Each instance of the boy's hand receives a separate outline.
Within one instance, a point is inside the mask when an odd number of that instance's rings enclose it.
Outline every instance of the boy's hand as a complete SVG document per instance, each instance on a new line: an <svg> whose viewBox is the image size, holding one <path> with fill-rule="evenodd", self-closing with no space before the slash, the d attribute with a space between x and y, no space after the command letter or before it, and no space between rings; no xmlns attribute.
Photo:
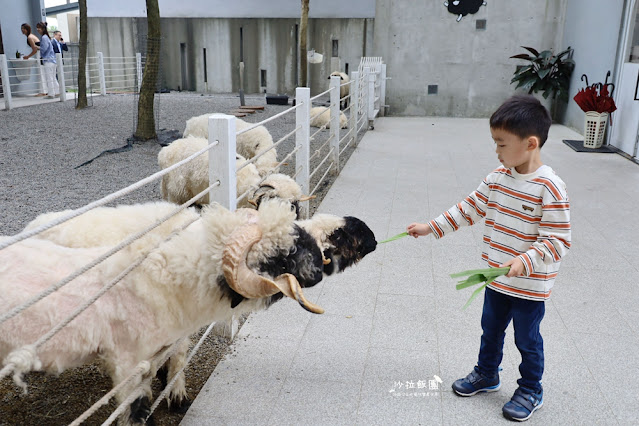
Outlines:
<svg viewBox="0 0 639 426"><path fill-rule="evenodd" d="M406 228L407 230L408 235L415 237L413 238L417 238L420 236L425 236L429 235L432 231L430 227L426 224L420 223L412 223Z"/></svg>
<svg viewBox="0 0 639 426"><path fill-rule="evenodd" d="M523 275L524 270L524 266L522 260L516 257L498 267L511 267L506 277L513 277Z"/></svg>

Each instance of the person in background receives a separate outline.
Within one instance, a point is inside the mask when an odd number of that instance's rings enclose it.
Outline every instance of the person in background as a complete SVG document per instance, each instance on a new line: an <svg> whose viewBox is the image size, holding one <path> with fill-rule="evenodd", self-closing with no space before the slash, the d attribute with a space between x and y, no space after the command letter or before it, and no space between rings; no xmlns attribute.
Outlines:
<svg viewBox="0 0 639 426"><path fill-rule="evenodd" d="M37 31L41 36L40 46L41 60L43 61L44 69L44 75L47 87L47 98L54 98L59 92L59 86L55 76L56 72L56 62L55 55L45 22L39 22L36 26Z"/></svg>
<svg viewBox="0 0 639 426"><path fill-rule="evenodd" d="M26 60L32 57L37 54L39 41L37 37L31 31L31 26L24 22L21 26L21 30L23 34L27 37L27 45L33 50L27 55L23 55L22 58Z"/></svg>
<svg viewBox="0 0 639 426"><path fill-rule="evenodd" d="M51 40L54 52L55 53L61 53L63 57L64 56L63 51L68 51L68 48L61 35L61 31L57 30L53 32L53 39Z"/></svg>

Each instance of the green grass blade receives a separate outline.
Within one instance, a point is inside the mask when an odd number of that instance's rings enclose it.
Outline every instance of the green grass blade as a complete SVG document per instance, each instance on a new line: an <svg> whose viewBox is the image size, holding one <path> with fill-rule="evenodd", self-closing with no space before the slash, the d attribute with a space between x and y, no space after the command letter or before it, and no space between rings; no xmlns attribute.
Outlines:
<svg viewBox="0 0 639 426"><path fill-rule="evenodd" d="M472 286L473 286L482 282L486 281L486 277L484 275L480 274L476 274L471 276L465 280L461 281L456 285L456 289L458 290Z"/></svg>
<svg viewBox="0 0 639 426"><path fill-rule="evenodd" d="M486 286L490 284L494 279L486 282L481 286L474 291L469 299L463 307L462 310L465 310Z"/></svg>
<svg viewBox="0 0 639 426"><path fill-rule="evenodd" d="M387 239L379 242L376 244L380 244L390 242L404 237L408 236L408 232L404 232Z"/></svg>
<svg viewBox="0 0 639 426"><path fill-rule="evenodd" d="M498 276L507 274L511 267L504 267L502 268L489 268L483 269L469 270L457 273L451 274L450 275L451 278L456 278L464 276L468 276L476 274L481 274L487 276Z"/></svg>

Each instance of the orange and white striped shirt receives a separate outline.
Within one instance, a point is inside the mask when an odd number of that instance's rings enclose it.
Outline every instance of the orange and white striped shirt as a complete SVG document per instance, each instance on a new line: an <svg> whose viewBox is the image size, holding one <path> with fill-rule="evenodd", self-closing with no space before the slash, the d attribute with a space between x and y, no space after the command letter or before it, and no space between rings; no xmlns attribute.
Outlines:
<svg viewBox="0 0 639 426"><path fill-rule="evenodd" d="M524 262L524 275L510 278L501 276L488 286L494 290L516 297L532 300L544 300L549 297L563 257L571 247L570 209L565 184L550 167L544 165L532 173L524 175L517 173L515 169L500 167L487 176L478 189L456 205L429 223L434 235L438 239L462 226L472 225L485 218L482 259L491 267L496 267L517 256Z"/></svg>

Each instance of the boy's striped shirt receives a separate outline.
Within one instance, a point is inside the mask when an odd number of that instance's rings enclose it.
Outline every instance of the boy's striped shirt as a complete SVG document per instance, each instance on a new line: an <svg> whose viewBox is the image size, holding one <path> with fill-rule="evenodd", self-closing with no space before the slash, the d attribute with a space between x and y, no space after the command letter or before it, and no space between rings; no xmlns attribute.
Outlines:
<svg viewBox="0 0 639 426"><path fill-rule="evenodd" d="M485 218L482 259L491 267L497 267L518 255L524 265L524 276L510 278L501 276L488 286L494 290L517 297L534 300L544 300L548 298L563 257L571 246L570 207L564 183L549 166L543 166L531 174L521 175L514 169L500 167L487 176L478 189L456 205L429 223L435 237L439 238L464 226L471 225Z"/></svg>

